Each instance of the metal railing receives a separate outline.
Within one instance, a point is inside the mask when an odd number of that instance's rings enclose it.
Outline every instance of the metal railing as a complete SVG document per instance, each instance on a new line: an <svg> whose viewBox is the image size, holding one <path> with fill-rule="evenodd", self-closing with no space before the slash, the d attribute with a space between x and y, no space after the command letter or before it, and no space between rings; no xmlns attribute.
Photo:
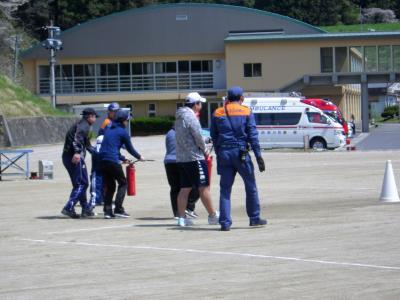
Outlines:
<svg viewBox="0 0 400 300"><path fill-rule="evenodd" d="M163 74L141 75L101 76L75 77L56 77L56 90L57 94L85 94L100 93L123 92L158 91L162 90L164 91L168 90L172 91L194 89L210 89L214 88L214 78L213 73L199 73L195 74ZM50 93L50 78L41 78L39 81L39 94L46 95Z"/></svg>

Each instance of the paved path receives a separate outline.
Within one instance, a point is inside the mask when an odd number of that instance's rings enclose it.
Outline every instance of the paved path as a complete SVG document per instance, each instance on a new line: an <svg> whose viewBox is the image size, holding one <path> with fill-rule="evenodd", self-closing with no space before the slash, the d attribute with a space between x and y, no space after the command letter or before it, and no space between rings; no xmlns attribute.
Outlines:
<svg viewBox="0 0 400 300"><path fill-rule="evenodd" d="M400 183L400 151L339 152L329 151L315 153L293 152L264 152L268 173L257 174L263 214L270 222L265 228L249 228L244 206L244 187L239 176L233 189L232 204L233 226L231 232L220 232L217 226L207 226L205 210L200 204L197 209L200 217L193 228L183 230L175 225L169 205L168 186L162 162L164 143L162 136L134 139L137 149L155 161L137 165L137 196L126 199L126 209L134 216L129 219L104 220L100 217L91 219L73 220L63 217L59 213L70 192L70 182L60 161L61 145L34 148L33 167L40 158L55 161L55 179L50 181L7 180L0 183L0 299L286 299L400 299L400 204L382 204L378 202L386 160L391 158L397 179ZM212 181L212 195L215 204L218 198L218 177L214 166Z"/></svg>
<svg viewBox="0 0 400 300"><path fill-rule="evenodd" d="M365 151L376 150L400 150L400 124L381 124L376 128L371 128L370 135L357 144L357 149Z"/></svg>

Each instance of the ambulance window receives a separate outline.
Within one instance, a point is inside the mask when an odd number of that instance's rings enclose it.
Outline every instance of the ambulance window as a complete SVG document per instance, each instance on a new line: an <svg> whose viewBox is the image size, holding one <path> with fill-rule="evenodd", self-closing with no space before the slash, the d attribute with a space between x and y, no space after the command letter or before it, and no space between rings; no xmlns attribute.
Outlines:
<svg viewBox="0 0 400 300"><path fill-rule="evenodd" d="M271 115L273 114L256 113L258 114L254 114L256 124L259 125L272 125L272 120Z"/></svg>
<svg viewBox="0 0 400 300"><path fill-rule="evenodd" d="M255 114L255 120L257 125L297 125L299 122L301 117L301 113L262 113L258 114Z"/></svg>
<svg viewBox="0 0 400 300"><path fill-rule="evenodd" d="M314 123L324 124L328 124L328 121L326 116L319 114L321 113L315 112L307 112L307 115L309 122Z"/></svg>

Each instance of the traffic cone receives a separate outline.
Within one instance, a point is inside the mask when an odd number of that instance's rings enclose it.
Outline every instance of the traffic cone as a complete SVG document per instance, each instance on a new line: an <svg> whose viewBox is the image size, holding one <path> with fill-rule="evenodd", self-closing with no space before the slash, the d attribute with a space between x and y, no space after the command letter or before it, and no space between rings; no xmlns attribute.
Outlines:
<svg viewBox="0 0 400 300"><path fill-rule="evenodd" d="M394 175L391 160L386 161L386 165L383 183L380 197L380 201L385 202L400 202L400 199L398 193Z"/></svg>

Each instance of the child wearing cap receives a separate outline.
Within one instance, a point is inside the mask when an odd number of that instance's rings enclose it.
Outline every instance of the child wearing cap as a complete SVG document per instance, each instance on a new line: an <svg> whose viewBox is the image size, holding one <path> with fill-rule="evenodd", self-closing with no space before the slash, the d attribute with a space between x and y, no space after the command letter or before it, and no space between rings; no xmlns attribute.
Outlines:
<svg viewBox="0 0 400 300"><path fill-rule="evenodd" d="M90 180L91 180L90 191L91 198L90 199L90 208L92 212L96 205L103 205L103 179L101 169L101 165L99 153L101 148L101 144L105 136L101 135L96 138L96 145L95 149L92 154L92 166Z"/></svg>

